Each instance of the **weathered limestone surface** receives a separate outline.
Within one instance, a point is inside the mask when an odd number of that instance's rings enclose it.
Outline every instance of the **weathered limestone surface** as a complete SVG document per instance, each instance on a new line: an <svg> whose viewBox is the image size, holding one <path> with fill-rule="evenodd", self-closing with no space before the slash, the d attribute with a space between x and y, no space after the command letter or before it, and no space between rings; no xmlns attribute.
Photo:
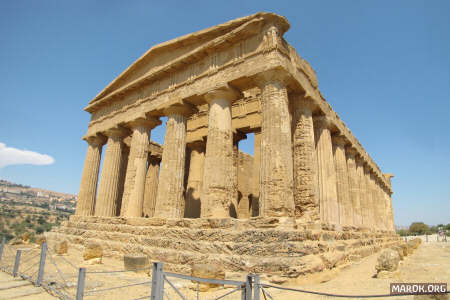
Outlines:
<svg viewBox="0 0 450 300"><path fill-rule="evenodd" d="M147 168L148 151L150 138L150 130L161 123L158 119L139 119L129 124L130 125L132 132L130 151L126 173L124 192L122 200L122 209L124 212L120 214L127 217L141 217L143 214L145 179Z"/></svg>
<svg viewBox="0 0 450 300"><path fill-rule="evenodd" d="M80 186L76 211L76 215L90 216L94 215L96 193L97 191L97 185L102 149L103 144L105 143L105 139L102 137L95 136L85 139L88 143L88 148L82 176Z"/></svg>
<svg viewBox="0 0 450 300"><path fill-rule="evenodd" d="M364 171L364 163L362 158L358 156L356 158L356 166L357 174L359 182L359 195L361 211L361 215L362 227L367 228L370 226L370 216L369 212L368 199L366 189L366 179Z"/></svg>
<svg viewBox="0 0 450 300"><path fill-rule="evenodd" d="M158 190L154 217L179 218L183 217L185 204L184 195L184 175L185 165L186 143L186 115L190 114L190 109L183 106L179 107L178 106L170 108L168 118L166 125L166 133L163 152L162 156L160 180Z"/></svg>
<svg viewBox="0 0 450 300"><path fill-rule="evenodd" d="M252 217L253 210L252 206L253 184L253 180L254 160L252 156L243 152L239 151L238 158L238 162L237 166L238 168L238 218L243 219L247 219Z"/></svg>
<svg viewBox="0 0 450 300"><path fill-rule="evenodd" d="M206 95L206 99L209 103L209 112L208 135L204 165L203 184L201 214L202 217L212 217L225 218L230 216L230 208L233 202L234 197L233 184L233 137L231 119L231 110L230 105L236 99L238 95L234 90L228 87L224 87L213 90Z"/></svg>
<svg viewBox="0 0 450 300"><path fill-rule="evenodd" d="M312 113L314 105L311 99L306 99L302 97L298 97L294 99L294 105L293 120L294 124L293 141L294 186L295 215L297 219L300 218L304 221L311 222L315 222L320 221L320 211L318 199L317 160L315 149L313 120Z"/></svg>
<svg viewBox="0 0 450 300"><path fill-rule="evenodd" d="M143 213L144 217L153 217L155 209L156 203L157 193L158 187L160 166L161 158L153 156L149 156L148 162L148 166L145 181L145 189L143 209Z"/></svg>
<svg viewBox="0 0 450 300"><path fill-rule="evenodd" d="M260 180L261 153L261 131L259 130L254 133L254 152L253 173L253 177L252 175L253 180L252 201L251 205L252 207L252 216L259 216L259 204L260 190L259 186Z"/></svg>
<svg viewBox="0 0 450 300"><path fill-rule="evenodd" d="M185 218L199 218L201 211L201 202L200 200L203 182L203 171L205 155L205 143L203 141L190 144L190 162L189 169L186 192L186 205L184 215Z"/></svg>
<svg viewBox="0 0 450 300"><path fill-rule="evenodd" d="M239 182L238 176L239 170L239 160L240 162L239 153L239 142L244 139L246 139L246 135L238 131L233 134L233 152L232 169L233 167L232 174L233 195L232 205L230 211L230 216L237 218L243 218L244 216L240 216L238 212L239 210L240 201L239 192L238 186ZM242 203L242 207L246 205ZM248 205L248 198L247 201L247 207Z"/></svg>
<svg viewBox="0 0 450 300"><path fill-rule="evenodd" d="M122 152L119 182L119 197L117 201L116 210L116 216L120 216L121 215L125 185L126 176L128 163L128 160L130 152L130 147L125 142L122 146Z"/></svg>
<svg viewBox="0 0 450 300"><path fill-rule="evenodd" d="M105 153L105 158L103 164L103 166L95 209L95 215L98 216L112 217L116 215L117 209L117 204L119 200L120 185L119 185L122 162L122 149L124 145L122 141L123 137L127 135L126 131L122 129L112 129L105 133L108 137L107 146Z"/></svg>
<svg viewBox="0 0 450 300"><path fill-rule="evenodd" d="M349 207L351 215L350 214L351 224L358 226L362 226L362 209L360 195L361 194L360 189L361 188L360 181L360 174L358 174L357 166L355 157L356 153L355 149L351 148L346 148L347 158L347 163L348 177L349 185L350 207Z"/></svg>
<svg viewBox="0 0 450 300"><path fill-rule="evenodd" d="M335 169L336 173L337 193L338 197L339 217L339 223L342 225L352 225L353 223L352 207L353 205L351 202L349 184L349 175L347 167L346 157L345 150L345 146L347 142L343 136L333 136L332 140L333 142L333 149Z"/></svg>
<svg viewBox="0 0 450 300"><path fill-rule="evenodd" d="M375 183L375 178L372 172L368 173L369 179L369 192L371 201L369 202L370 204L370 210L372 218L372 226L374 226L374 228L379 229L379 208Z"/></svg>
<svg viewBox="0 0 450 300"><path fill-rule="evenodd" d="M262 96L261 100L262 110L261 140L260 181L259 216L272 217L294 216L293 175L293 169L291 139L291 132L290 117L288 105L288 97L285 83L282 81L281 74L274 71L265 74L261 79L261 88Z"/></svg>
<svg viewBox="0 0 450 300"><path fill-rule="evenodd" d="M321 221L336 224L339 224L339 209L337 197L336 176L333 154L331 137L329 129L330 124L328 118L321 116L314 119L314 126L316 141L316 149L318 165L319 201L320 205Z"/></svg>
<svg viewBox="0 0 450 300"><path fill-rule="evenodd" d="M296 277L305 272L315 273L325 269L332 269L341 264L351 261L352 257L364 257L387 247L398 245L403 241L398 235L386 233L350 230L342 231L334 231L325 227L320 230L292 230L282 226L278 218L257 218L244 220L236 219L209 219L105 218L72 216L70 220L46 235L51 242L61 239L67 239L72 246L83 249L83 245L101 244L102 254L121 257L125 254L142 253L148 256L150 261L163 261L165 270L190 274L192 265L197 263L210 264L220 264L226 272L254 272L279 275L286 277ZM324 258L327 263L325 267L319 268L316 263Z"/></svg>
<svg viewBox="0 0 450 300"><path fill-rule="evenodd" d="M363 166L365 181L365 191L367 210L367 221L368 227L373 228L375 227L374 204L373 199L372 188L372 184L370 176L370 171L365 163Z"/></svg>

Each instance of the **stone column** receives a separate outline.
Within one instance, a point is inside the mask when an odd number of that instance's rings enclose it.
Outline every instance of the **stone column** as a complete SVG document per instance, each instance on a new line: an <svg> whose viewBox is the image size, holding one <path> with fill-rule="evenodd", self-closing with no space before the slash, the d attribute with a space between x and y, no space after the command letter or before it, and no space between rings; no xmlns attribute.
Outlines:
<svg viewBox="0 0 450 300"><path fill-rule="evenodd" d="M250 206L249 199L246 197L239 199L238 179L239 165L239 142L242 140L247 138L247 136L241 132L237 131L233 134L233 177L234 175L233 182L233 194L234 192L233 204L236 210L236 214L234 216L231 209L231 216L241 219L250 217Z"/></svg>
<svg viewBox="0 0 450 300"><path fill-rule="evenodd" d="M352 221L351 224L358 227L362 226L362 215L361 200L360 196L361 194L360 187L361 189L359 169L357 170L356 158L357 152L354 148L350 147L346 148L347 158L347 166L348 172L350 204L351 204L350 211L351 214L350 217Z"/></svg>
<svg viewBox="0 0 450 300"><path fill-rule="evenodd" d="M366 188L366 180L364 172L364 161L362 157L360 156L356 156L356 168L359 181L359 195L361 211L361 221L362 227L367 228L370 226L369 217L369 213L368 200Z"/></svg>
<svg viewBox="0 0 450 300"><path fill-rule="evenodd" d="M314 130L312 113L314 106L313 100L302 96L295 96L293 106L293 117L294 127L293 138L294 190L295 214L296 218L302 218L302 221L316 222L320 221L320 210L318 201L317 168L317 157L315 151Z"/></svg>
<svg viewBox="0 0 450 300"><path fill-rule="evenodd" d="M150 130L162 123L157 119L146 119L142 118L129 123L128 125L132 131L130 150L126 175L124 192L122 204L122 210L121 215L125 217L142 217L143 215L144 192L147 167L148 151L150 140Z"/></svg>
<svg viewBox="0 0 450 300"><path fill-rule="evenodd" d="M161 157L157 156L149 155L148 162L148 166L145 181L144 203L143 208L143 213L144 217L153 217L155 209L157 194Z"/></svg>
<svg viewBox="0 0 450 300"><path fill-rule="evenodd" d="M254 132L254 150L253 171L253 175L252 177L253 181L252 204L251 202L252 217L259 216L259 197L260 191L259 187L260 167L260 162L261 154L260 156L261 142L261 131L259 130Z"/></svg>
<svg viewBox="0 0 450 300"><path fill-rule="evenodd" d="M184 180L186 149L186 126L187 116L193 111L187 106L179 105L168 107L165 111L168 117L161 164L161 170L154 216L164 218L182 218L184 215L185 202L184 195Z"/></svg>
<svg viewBox="0 0 450 300"><path fill-rule="evenodd" d="M122 206L125 183L127 169L128 163L128 159L130 152L130 146L129 148L130 143L126 143L129 138L128 136L124 141L124 143L122 149L121 167L119 183L119 196L117 202L118 200L116 207L116 216L120 216Z"/></svg>
<svg viewBox="0 0 450 300"><path fill-rule="evenodd" d="M258 78L261 90L261 102L262 118L261 133L260 184L259 215L265 217L294 217L295 213L295 208L293 190L293 166L292 145L291 126L289 108L289 102L286 84L287 79L286 74L279 71L273 70L261 74Z"/></svg>
<svg viewBox="0 0 450 300"><path fill-rule="evenodd" d="M329 128L331 124L326 116L314 117L314 125L316 149L318 169L319 200L321 219L323 222L337 224L339 223L339 209L337 197L337 190L336 173L333 155L331 136Z"/></svg>
<svg viewBox="0 0 450 300"><path fill-rule="evenodd" d="M100 163L103 143L104 144L106 139L101 136L92 136L84 139L88 142L88 148L84 165L81 181L76 210L75 214L82 216L94 216L95 202Z"/></svg>
<svg viewBox="0 0 450 300"><path fill-rule="evenodd" d="M392 193L388 192L388 198L390 210L390 218L391 228L390 226L391 231L395 232L395 221L393 211L393 206L391 194Z"/></svg>
<svg viewBox="0 0 450 300"><path fill-rule="evenodd" d="M347 141L344 136L333 136L332 140L333 144L334 163L335 165L336 175L337 193L338 197L339 217L339 221L341 225L353 225L352 205L350 196L349 179L346 157L345 148Z"/></svg>
<svg viewBox="0 0 450 300"><path fill-rule="evenodd" d="M234 178L233 173L233 140L231 108L232 102L237 99L239 94L234 90L226 86L214 90L209 92L204 96L209 105L208 128L208 133L204 165L203 184L201 212L201 217L208 218L226 218L230 216L230 207L234 198L233 183Z"/></svg>
<svg viewBox="0 0 450 300"><path fill-rule="evenodd" d="M205 146L206 146L204 141L197 141L189 145L190 151L190 161L188 178L187 182L186 199L186 206L185 210L184 217L189 218L199 218L201 210L201 194L203 183L203 174L205 155Z"/></svg>
<svg viewBox="0 0 450 300"><path fill-rule="evenodd" d="M372 203L371 201L371 207L373 223L374 228L378 230L379 229L379 204L377 194L375 188L375 178L374 174L371 170L369 175L370 181L370 191Z"/></svg>
<svg viewBox="0 0 450 300"><path fill-rule="evenodd" d="M120 177L122 162L123 138L130 133L126 129L116 127L105 132L105 134L108 138L103 165L97 199L95 209L95 216L112 217L116 215L117 205L120 195Z"/></svg>
<svg viewBox="0 0 450 300"><path fill-rule="evenodd" d="M387 211L385 197L384 199L383 192L381 186L380 178L376 177L375 186L377 194L377 197L379 205L378 215L379 225L380 229L385 230L387 230L386 224L388 221L388 217L386 214Z"/></svg>
<svg viewBox="0 0 450 300"><path fill-rule="evenodd" d="M364 170L365 184L366 190L365 188L365 193L367 212L367 223L369 228L374 229L375 229L374 205L373 198L372 189L372 185L370 173L370 169L366 163L365 162L363 166Z"/></svg>

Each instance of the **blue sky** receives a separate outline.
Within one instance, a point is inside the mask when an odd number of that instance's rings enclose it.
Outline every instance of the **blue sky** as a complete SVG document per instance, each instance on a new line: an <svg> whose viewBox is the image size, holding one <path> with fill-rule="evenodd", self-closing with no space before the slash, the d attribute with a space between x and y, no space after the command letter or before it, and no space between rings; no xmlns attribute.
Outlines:
<svg viewBox="0 0 450 300"><path fill-rule="evenodd" d="M90 115L82 110L92 98L131 63L153 45L179 36L259 11L270 11L286 16L292 27L284 36L316 70L322 93L383 171L396 174L393 180L395 217L397 225L408 225L414 221L423 221L429 224L450 223L450 1L193 1L11 1L0 1L0 143L19 150L27 150L50 156L55 161L50 165L47 157L39 157L43 165L11 165L0 168L0 178L19 183L77 194L87 145L80 139L86 131ZM151 133L154 141L163 142L164 128L160 127ZM252 136L240 145L245 152L252 152Z"/></svg>

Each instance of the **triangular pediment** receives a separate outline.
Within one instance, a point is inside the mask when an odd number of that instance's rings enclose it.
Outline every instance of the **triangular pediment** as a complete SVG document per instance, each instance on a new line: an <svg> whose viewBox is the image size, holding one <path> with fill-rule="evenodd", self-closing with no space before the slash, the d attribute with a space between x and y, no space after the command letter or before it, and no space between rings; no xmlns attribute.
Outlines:
<svg viewBox="0 0 450 300"><path fill-rule="evenodd" d="M217 39L230 33L251 22L259 21L263 24L269 21L275 21L282 24L284 31L289 28L289 24L285 18L272 13L267 13L261 12L253 15L240 18L215 26L179 37L169 41L156 45L152 47L132 64L116 78L89 103L89 106L99 100L108 96L135 83L141 79L146 77L154 71L187 54L198 49L202 46L212 42Z"/></svg>

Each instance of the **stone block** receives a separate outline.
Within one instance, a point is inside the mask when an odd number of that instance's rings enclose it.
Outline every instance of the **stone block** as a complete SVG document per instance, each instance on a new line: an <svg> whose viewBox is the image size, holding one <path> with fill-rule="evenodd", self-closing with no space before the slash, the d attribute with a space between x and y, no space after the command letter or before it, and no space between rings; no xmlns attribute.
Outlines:
<svg viewBox="0 0 450 300"><path fill-rule="evenodd" d="M103 255L103 250L100 244L95 242L88 242L86 246L84 251L83 258L84 260L88 260L96 258L100 258L101 259Z"/></svg>
<svg viewBox="0 0 450 300"><path fill-rule="evenodd" d="M56 243L54 247L55 253L59 255L67 254L68 250L68 244L67 240L63 240Z"/></svg>
<svg viewBox="0 0 450 300"><path fill-rule="evenodd" d="M124 268L126 270L128 270L138 272L143 272L143 273L147 272L150 268L149 260L147 255L139 254L126 254L123 256Z"/></svg>
<svg viewBox="0 0 450 300"><path fill-rule="evenodd" d="M396 270L397 270L400 261L400 257L397 251L392 249L387 248L389 249L384 249L380 254L377 260L377 264L375 267L378 272L383 271L387 271L392 272Z"/></svg>

